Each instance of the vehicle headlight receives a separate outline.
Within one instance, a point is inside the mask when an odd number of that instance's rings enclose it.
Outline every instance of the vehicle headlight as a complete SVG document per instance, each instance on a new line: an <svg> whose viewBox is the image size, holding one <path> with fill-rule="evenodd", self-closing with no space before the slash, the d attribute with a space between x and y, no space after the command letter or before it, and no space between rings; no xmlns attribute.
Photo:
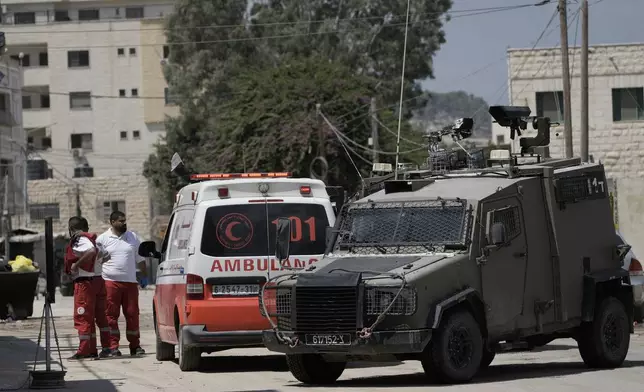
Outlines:
<svg viewBox="0 0 644 392"><path fill-rule="evenodd" d="M395 301L391 307L387 312L387 315L412 315L416 312L417 298L416 289L409 287L404 288L397 298L396 295L400 291L400 287L380 287L378 288L367 288L365 295L366 299L366 311L367 315L379 315L383 313L395 299Z"/></svg>

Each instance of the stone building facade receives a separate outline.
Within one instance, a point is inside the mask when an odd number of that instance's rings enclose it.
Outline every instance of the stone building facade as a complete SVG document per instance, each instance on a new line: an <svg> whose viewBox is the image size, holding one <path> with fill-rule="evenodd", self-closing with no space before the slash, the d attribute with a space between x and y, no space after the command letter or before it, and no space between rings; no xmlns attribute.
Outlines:
<svg viewBox="0 0 644 392"><path fill-rule="evenodd" d="M636 254L644 255L644 44L592 45L589 51L589 154L596 160L604 164L609 178L616 191L617 209L616 219L619 230L633 247ZM563 86L560 48L532 49L512 49L508 51L510 105L530 106L533 115L544 115L560 121L562 125L553 128L551 136L550 153L553 158L565 156L563 126ZM573 148L576 157L580 154L581 97L580 82L580 48L571 48L570 53Z"/></svg>

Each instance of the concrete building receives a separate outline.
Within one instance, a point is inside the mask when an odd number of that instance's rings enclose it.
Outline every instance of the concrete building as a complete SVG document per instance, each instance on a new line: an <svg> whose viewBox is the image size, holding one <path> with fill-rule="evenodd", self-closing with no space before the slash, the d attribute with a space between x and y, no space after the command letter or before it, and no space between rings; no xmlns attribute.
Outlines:
<svg viewBox="0 0 644 392"><path fill-rule="evenodd" d="M620 231L633 246L636 253L644 256L644 44L594 45L589 51L589 152L595 160L604 164L617 200L616 222ZM525 105L531 107L533 115L546 116L560 121L561 125L552 129L550 151L551 157L563 157L565 153L563 129L563 85L560 47L535 50L521 49L509 49L510 105ZM580 80L580 48L570 48L572 124L573 128L573 148L575 156L580 156L580 107L581 103ZM494 137L503 133L495 126ZM505 140L509 142L509 132L505 130Z"/></svg>
<svg viewBox="0 0 644 392"><path fill-rule="evenodd" d="M149 187L142 177L142 165L152 151L153 144L164 134L164 115L175 115L177 108L173 106L162 69L169 53L163 28L163 18L173 11L174 0L132 0L110 1L66 0L3 0L2 4L3 24L9 56L19 61L24 71L23 116L32 158L45 160L48 165L34 163L41 171L34 169L31 177L50 185L29 185L30 204L34 205L31 220L39 222L45 215L55 215L65 222L69 215L64 194L75 194L77 184L82 184L80 192L96 199L94 207L81 209L84 213L96 211L96 218L104 217L103 208L122 208L133 213L142 207L141 198L149 197ZM57 199L48 190L53 184L49 177L68 189ZM130 206L126 192L135 192L136 206ZM146 227L140 227L140 233L147 237L149 233L149 221ZM105 187L99 192L89 183L95 183ZM137 189L126 189L133 181L137 183ZM126 206L118 205L126 199Z"/></svg>
<svg viewBox="0 0 644 392"><path fill-rule="evenodd" d="M23 216L26 209L26 164L24 158L24 144L15 141L25 141L25 134L22 123L22 104L20 90L23 84L23 75L22 70L17 63L6 56L1 56L0 61L0 206L0 214L4 209L5 183L7 194L7 209L9 214ZM19 225L26 223L17 219L14 223ZM4 234L4 228L0 231Z"/></svg>

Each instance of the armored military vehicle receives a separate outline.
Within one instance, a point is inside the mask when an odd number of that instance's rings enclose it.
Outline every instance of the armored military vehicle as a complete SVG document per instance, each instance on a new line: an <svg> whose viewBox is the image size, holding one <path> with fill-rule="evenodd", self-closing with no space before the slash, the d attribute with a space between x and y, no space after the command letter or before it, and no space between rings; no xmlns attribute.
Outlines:
<svg viewBox="0 0 644 392"><path fill-rule="evenodd" d="M321 262L271 280L262 288L260 307L274 329L262 332L267 349L284 353L293 376L305 384L333 383L343 372L347 362L358 360L419 360L428 375L447 384L468 382L492 362L497 352L543 346L557 338L575 338L584 362L592 368L611 368L621 366L627 354L632 331L633 297L628 274L620 264L629 247L617 244L607 192L605 173L601 163L583 163L578 159L548 159L542 151L550 143L550 119L531 117L529 107L490 107L490 113L500 125L511 128L513 139L531 123L538 135L519 139L521 152L491 151L486 167L445 173L408 173L408 178L385 182L383 189L344 206L334 228L328 230L327 252ZM279 218L275 258L288 259L291 230L289 218Z"/></svg>

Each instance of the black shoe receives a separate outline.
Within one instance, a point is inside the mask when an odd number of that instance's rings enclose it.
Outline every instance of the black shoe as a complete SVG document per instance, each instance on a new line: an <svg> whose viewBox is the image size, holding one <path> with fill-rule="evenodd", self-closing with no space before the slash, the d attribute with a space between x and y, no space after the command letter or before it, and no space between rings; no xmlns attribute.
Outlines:
<svg viewBox="0 0 644 392"><path fill-rule="evenodd" d="M106 358L110 356L112 352L112 350L107 348L103 348L99 354L97 355L99 359L100 358Z"/></svg>
<svg viewBox="0 0 644 392"><path fill-rule="evenodd" d="M110 349L109 352L108 356L111 357L118 357L122 356L122 353L117 349Z"/></svg>
<svg viewBox="0 0 644 392"><path fill-rule="evenodd" d="M140 347L138 347L134 349L130 349L130 355L133 356L141 356L145 354L145 350L144 350Z"/></svg>
<svg viewBox="0 0 644 392"><path fill-rule="evenodd" d="M68 358L66 359L71 360L76 360L91 359L93 358L92 354L86 355L87 354L83 354L75 353L75 354Z"/></svg>

